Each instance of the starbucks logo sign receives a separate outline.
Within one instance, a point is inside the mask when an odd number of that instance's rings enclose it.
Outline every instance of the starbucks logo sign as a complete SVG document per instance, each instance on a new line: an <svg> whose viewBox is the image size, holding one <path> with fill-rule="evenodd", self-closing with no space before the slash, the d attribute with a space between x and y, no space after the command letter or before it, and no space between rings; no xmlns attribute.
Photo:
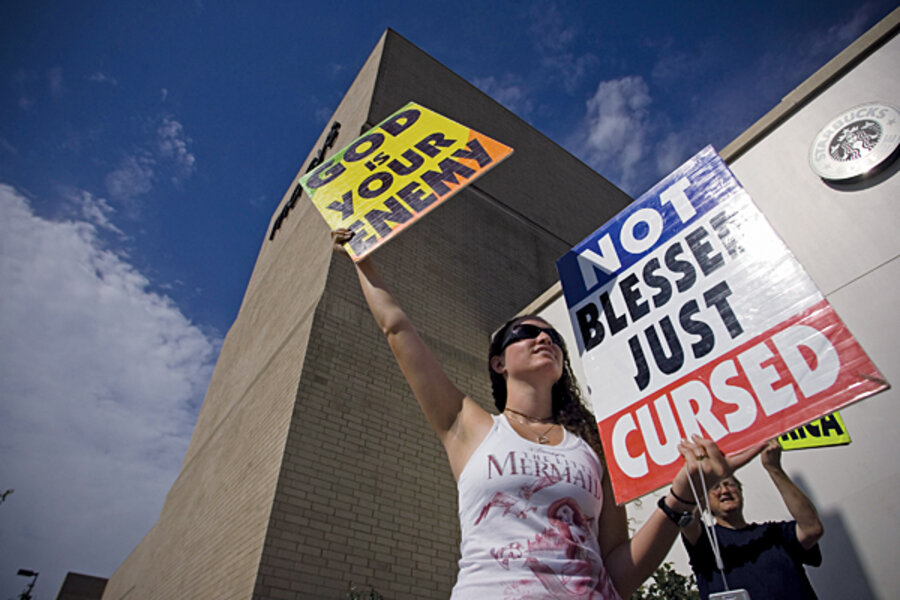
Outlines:
<svg viewBox="0 0 900 600"><path fill-rule="evenodd" d="M890 105L878 103L869 103L852 108L832 119L816 136L810 149L810 165L814 172L824 179L830 181L845 181L864 176L879 167L886 165L895 158L900 144L900 110Z"/></svg>

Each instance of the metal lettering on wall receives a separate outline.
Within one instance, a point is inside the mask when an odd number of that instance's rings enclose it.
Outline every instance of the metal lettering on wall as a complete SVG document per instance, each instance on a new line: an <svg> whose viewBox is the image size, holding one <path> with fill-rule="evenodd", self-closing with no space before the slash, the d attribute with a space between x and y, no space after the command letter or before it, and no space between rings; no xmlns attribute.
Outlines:
<svg viewBox="0 0 900 600"><path fill-rule="evenodd" d="M900 110L893 106L879 103L868 103L850 108L832 119L817 134L811 146L809 159L812 170L824 180L834 182L846 182L869 175L886 166L896 158L900 144Z"/></svg>
<svg viewBox="0 0 900 600"><path fill-rule="evenodd" d="M329 149L333 147L338 135L341 125L339 122L335 121L332 125L326 138L315 156L310 162L305 172L308 173L323 163L325 158L325 152ZM277 231L281 227L282 223L289 213L294 207L303 190L299 183L295 183L290 198L274 222L269 238L271 242L274 238Z"/></svg>

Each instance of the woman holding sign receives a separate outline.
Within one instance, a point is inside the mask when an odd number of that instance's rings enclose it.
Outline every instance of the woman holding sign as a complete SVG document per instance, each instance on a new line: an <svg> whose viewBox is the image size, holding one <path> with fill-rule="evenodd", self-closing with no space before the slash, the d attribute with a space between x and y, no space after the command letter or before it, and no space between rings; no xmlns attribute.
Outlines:
<svg viewBox="0 0 900 600"><path fill-rule="evenodd" d="M683 500L693 497L688 477L703 476L710 487L740 465L725 458L713 442L704 439L684 440L678 447L686 463L673 482L671 490L645 524L629 539L624 508L616 507L608 480L603 475L602 452L595 419L583 404L571 371L562 337L540 317L521 317L506 324L495 336L490 346L489 367L495 404L501 415L490 415L450 381L384 283L370 257L355 263L363 294L425 416L444 446L458 489L462 540L460 571L452 596L454 600L498 598L555 598L610 599L627 598L660 565L682 527L691 521L695 505ZM354 234L345 228L331 232L337 252Z"/></svg>

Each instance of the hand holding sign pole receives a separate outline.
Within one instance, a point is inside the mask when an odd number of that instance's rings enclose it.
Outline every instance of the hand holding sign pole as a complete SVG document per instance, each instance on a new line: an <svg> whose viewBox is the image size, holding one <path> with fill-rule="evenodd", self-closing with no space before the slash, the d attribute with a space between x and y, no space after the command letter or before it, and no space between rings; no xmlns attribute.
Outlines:
<svg viewBox="0 0 900 600"><path fill-rule="evenodd" d="M414 103L410 103L377 125L300 179L299 183L332 229L347 228L355 233L348 243L348 252L356 262L512 154L512 148Z"/></svg>
<svg viewBox="0 0 900 600"><path fill-rule="evenodd" d="M668 483L681 466L677 442L696 433L711 438L728 454L736 453L889 386L717 154L708 146L557 261L557 265L605 449L617 502L630 500Z"/></svg>

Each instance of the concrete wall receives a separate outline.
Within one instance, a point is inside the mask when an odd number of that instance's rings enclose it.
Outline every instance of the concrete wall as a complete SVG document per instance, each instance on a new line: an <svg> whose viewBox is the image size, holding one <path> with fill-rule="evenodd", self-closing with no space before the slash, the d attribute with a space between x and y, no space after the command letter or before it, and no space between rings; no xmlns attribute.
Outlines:
<svg viewBox="0 0 900 600"><path fill-rule="evenodd" d="M893 38L731 164L731 168L885 376L893 384L900 382L900 320L895 309L900 303L900 203L900 162L895 161L887 171L861 184L843 187L829 186L812 172L808 164L809 147L817 132L838 114L856 105L876 101L900 105L900 80L895 76L900 63L900 37ZM824 568L810 571L821 598L894 598L900 588L900 578L894 553L900 521L893 498L900 487L900 444L892 429L900 420L900 393L894 388L841 411L854 443L847 447L791 453L784 462L817 502L828 530L822 544L825 561ZM769 503L762 498L757 506L761 508Z"/></svg>

